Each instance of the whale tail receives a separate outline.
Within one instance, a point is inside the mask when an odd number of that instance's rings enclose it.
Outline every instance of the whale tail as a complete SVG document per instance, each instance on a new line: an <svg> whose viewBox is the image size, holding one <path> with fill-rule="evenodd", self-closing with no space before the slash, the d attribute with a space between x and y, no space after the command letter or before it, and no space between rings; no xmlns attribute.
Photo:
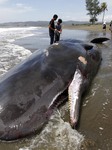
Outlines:
<svg viewBox="0 0 112 150"><path fill-rule="evenodd" d="M97 43L95 44L99 43L99 44L109 40L111 39L104 37L98 37L100 38L96 38L90 41L92 43Z"/></svg>

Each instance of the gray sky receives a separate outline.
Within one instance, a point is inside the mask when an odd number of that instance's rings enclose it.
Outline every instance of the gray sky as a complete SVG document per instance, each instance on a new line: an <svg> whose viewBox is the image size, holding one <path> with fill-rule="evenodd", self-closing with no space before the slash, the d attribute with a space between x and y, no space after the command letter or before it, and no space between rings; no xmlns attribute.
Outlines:
<svg viewBox="0 0 112 150"><path fill-rule="evenodd" d="M83 21L87 21L89 20L89 16L86 15L87 13L85 5L85 0L54 0L56 1L50 0L0 0L0 23L4 22L8 22L27 21L35 21L42 20L49 21L52 17L54 14L58 14L59 18L62 18L65 22L66 20ZM112 0L98 0L101 2L99 3L105 2L107 3L108 9L105 14L105 21L108 21L112 20ZM98 20L101 21L103 16L102 13L99 17L98 15Z"/></svg>

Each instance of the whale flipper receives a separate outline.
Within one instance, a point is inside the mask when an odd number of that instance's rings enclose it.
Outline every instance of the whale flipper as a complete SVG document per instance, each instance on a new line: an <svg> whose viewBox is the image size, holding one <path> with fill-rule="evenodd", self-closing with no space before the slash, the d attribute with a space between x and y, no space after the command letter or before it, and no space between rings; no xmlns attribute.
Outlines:
<svg viewBox="0 0 112 150"><path fill-rule="evenodd" d="M111 39L104 37L98 37L100 38L96 38L90 41L92 43L102 43Z"/></svg>

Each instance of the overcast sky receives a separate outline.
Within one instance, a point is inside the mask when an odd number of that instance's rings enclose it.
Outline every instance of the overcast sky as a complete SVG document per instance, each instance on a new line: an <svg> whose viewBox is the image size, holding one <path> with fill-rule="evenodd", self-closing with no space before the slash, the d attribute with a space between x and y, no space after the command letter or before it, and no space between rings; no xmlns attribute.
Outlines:
<svg viewBox="0 0 112 150"><path fill-rule="evenodd" d="M54 14L58 14L59 18L62 18L63 21L69 20L80 21L87 21L89 20L89 16L86 15L87 13L85 5L85 0L0 0L0 23L6 22L10 22L27 21L40 21L38 20L48 21L51 19ZM106 11L105 16L105 21L109 21L112 20L112 0L99 0L101 4L101 2L106 2L108 7L108 11ZM98 17L99 21L103 20L102 19L102 14L99 16Z"/></svg>

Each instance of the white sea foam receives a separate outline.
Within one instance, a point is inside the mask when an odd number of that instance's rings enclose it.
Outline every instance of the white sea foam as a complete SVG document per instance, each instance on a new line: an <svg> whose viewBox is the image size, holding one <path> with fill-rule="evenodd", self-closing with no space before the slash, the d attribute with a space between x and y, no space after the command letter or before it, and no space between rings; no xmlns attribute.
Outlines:
<svg viewBox="0 0 112 150"><path fill-rule="evenodd" d="M20 46L13 44L11 43L16 39L17 39L30 36L34 34L33 32L34 30L38 30L40 28L38 27L25 27L23 28L0 28L0 75L4 74L5 73L12 67L17 64L22 60L26 58L27 56L31 55L31 52L28 50Z"/></svg>
<svg viewBox="0 0 112 150"><path fill-rule="evenodd" d="M18 150L32 150L37 149L39 150L44 149L42 150L46 149L46 150L50 149L63 150L78 150L82 147L81 146L82 141L83 143L84 137L75 130L72 129L69 123L63 121L59 113L57 112L54 113L56 114L52 116L48 124L42 132L34 138L33 138L29 144L29 145L30 146L21 148Z"/></svg>
<svg viewBox="0 0 112 150"><path fill-rule="evenodd" d="M35 35L31 32L34 30L37 30L42 27L26 27L22 28L21 26L21 28L19 27L17 28L0 28L0 41L2 41L6 40L10 42L12 42L16 39L24 38L25 37L32 36Z"/></svg>
<svg viewBox="0 0 112 150"><path fill-rule="evenodd" d="M7 43L2 50L1 52L0 50L0 75L3 75L5 73L11 68L15 65L19 63L19 62L23 60L30 55L31 55L31 52L28 50L24 48L17 45L12 44L8 43Z"/></svg>
<svg viewBox="0 0 112 150"><path fill-rule="evenodd" d="M15 32L16 31L20 31L18 32L23 31L23 32L26 31L33 30L41 28L42 27L14 27L16 28L13 27L11 28L0 28L0 33L5 32L12 32L13 34L13 30Z"/></svg>

